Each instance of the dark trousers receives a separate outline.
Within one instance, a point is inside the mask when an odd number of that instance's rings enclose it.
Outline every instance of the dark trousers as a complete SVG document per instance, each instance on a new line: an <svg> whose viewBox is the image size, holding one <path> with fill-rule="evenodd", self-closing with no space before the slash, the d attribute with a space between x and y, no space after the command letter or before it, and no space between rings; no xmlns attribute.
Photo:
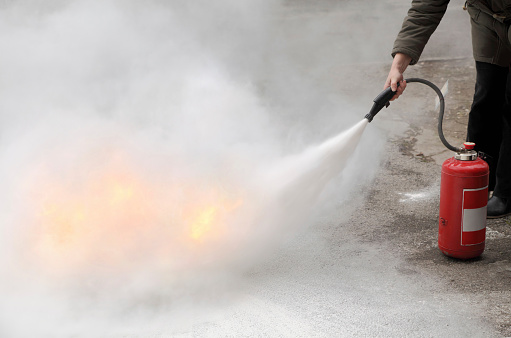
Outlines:
<svg viewBox="0 0 511 338"><path fill-rule="evenodd" d="M490 169L490 177L489 190L499 197L511 198L511 75L508 67L503 67L487 63L475 61L477 74L474 98L469 117L467 132L467 140L476 143L475 149L489 155L488 162Z"/></svg>

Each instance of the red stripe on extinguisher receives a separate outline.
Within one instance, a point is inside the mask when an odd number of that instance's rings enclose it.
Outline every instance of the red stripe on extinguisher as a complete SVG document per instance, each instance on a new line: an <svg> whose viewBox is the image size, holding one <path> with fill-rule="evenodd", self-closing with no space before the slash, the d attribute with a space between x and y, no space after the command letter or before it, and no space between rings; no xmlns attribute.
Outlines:
<svg viewBox="0 0 511 338"><path fill-rule="evenodd" d="M461 245L469 246L483 243L485 241L487 206L487 195L488 191L487 187L477 189L463 189L463 209Z"/></svg>
<svg viewBox="0 0 511 338"><path fill-rule="evenodd" d="M463 198L463 209L476 209L487 206L488 195L488 191L487 187L475 190L471 189L464 189L463 192L464 193Z"/></svg>
<svg viewBox="0 0 511 338"><path fill-rule="evenodd" d="M470 245L474 245L482 243L485 241L485 236L486 228L484 228L484 229L476 231L468 232L463 232L462 237L462 245L468 246Z"/></svg>

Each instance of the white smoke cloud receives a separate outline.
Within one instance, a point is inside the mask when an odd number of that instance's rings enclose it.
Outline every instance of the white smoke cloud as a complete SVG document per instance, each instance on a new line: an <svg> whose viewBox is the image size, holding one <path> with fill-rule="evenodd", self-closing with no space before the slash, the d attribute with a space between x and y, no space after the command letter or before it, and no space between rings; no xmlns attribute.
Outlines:
<svg viewBox="0 0 511 338"><path fill-rule="evenodd" d="M0 147L1 213L0 271L4 277L0 283L0 336L83 336L177 330L200 311L195 305L208 310L209 301L226 298L233 287L241 288L242 272L259 262L292 232L304 231L321 202L343 199L339 191L320 198L321 190L346 164L322 156L321 147L282 161L282 156L352 126L363 114L342 112L339 98L321 103L321 88L311 84L304 72L296 67L307 51L290 47L275 17L281 8L275 1L114 1L78 1L4 2L0 10L0 41L4 49L0 55ZM352 190L351 178L374 173L374 163L355 173L353 166L362 167L360 154L339 187ZM312 108L318 108L327 131L307 130L311 118L302 114ZM295 125L282 125L295 107L299 118ZM357 143L349 144L338 156L342 162ZM330 110L335 115L334 122L347 121L332 127Z"/></svg>

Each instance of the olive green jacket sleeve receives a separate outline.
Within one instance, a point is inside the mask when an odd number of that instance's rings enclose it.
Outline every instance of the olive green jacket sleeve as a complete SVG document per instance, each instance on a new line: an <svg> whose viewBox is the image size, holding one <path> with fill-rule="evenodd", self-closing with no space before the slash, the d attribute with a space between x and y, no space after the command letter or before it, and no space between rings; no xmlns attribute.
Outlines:
<svg viewBox="0 0 511 338"><path fill-rule="evenodd" d="M417 63L423 50L429 39L437 27L445 13L450 0L413 0L407 16L404 20L401 30L396 38L392 52L393 58L396 53L404 53L412 58L410 65Z"/></svg>

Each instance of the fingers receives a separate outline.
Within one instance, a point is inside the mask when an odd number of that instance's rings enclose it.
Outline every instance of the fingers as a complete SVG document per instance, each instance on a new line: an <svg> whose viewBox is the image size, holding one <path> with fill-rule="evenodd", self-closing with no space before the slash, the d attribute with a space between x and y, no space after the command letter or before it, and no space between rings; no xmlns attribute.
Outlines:
<svg viewBox="0 0 511 338"><path fill-rule="evenodd" d="M406 82L405 80L401 80L399 83L399 87L397 87L397 93L396 92L397 97L396 98L400 96L404 91L406 87ZM395 85L397 86L397 84Z"/></svg>
<svg viewBox="0 0 511 338"><path fill-rule="evenodd" d="M396 79L392 79L391 81L391 85L390 86L393 92L394 90L394 92L398 91L398 87Z"/></svg>
<svg viewBox="0 0 511 338"><path fill-rule="evenodd" d="M392 91L396 93L390 101L392 101L396 99L402 94L406 87L406 82L404 79L403 74L400 70L393 67L392 67L389 73L386 81L384 86L384 90L390 87Z"/></svg>
<svg viewBox="0 0 511 338"><path fill-rule="evenodd" d="M394 101L395 99L399 98L400 95L403 94L404 91L406 87L406 82L405 80L401 80L400 82L399 80L399 86L397 85L398 83L397 81L391 83L392 92L393 91L397 92L396 93L390 101Z"/></svg>
<svg viewBox="0 0 511 338"><path fill-rule="evenodd" d="M391 81L390 77L388 78L387 79L384 85L383 90L384 90L389 87L391 86Z"/></svg>

